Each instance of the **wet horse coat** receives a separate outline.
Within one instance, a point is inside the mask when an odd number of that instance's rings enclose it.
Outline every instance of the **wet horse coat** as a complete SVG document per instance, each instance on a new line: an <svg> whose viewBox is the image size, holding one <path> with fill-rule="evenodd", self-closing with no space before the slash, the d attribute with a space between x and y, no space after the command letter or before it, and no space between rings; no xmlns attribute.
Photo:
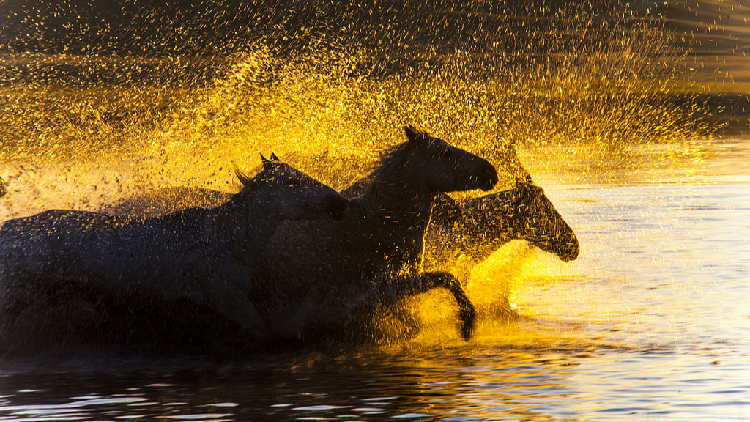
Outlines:
<svg viewBox="0 0 750 422"><path fill-rule="evenodd" d="M76 211L47 211L34 216L7 221L0 229L0 308L4 327L46 324L36 318L35 313L44 314L46 306L64 307L71 300L91 305L94 311L117 309L113 326L99 327L110 332L94 334L79 330L80 340L98 342L95 335L101 335L103 341L128 342L135 337L148 337L149 324L166 324L165 332L201 321L182 321L182 316L214 314L214 320L228 322L239 342L249 344L263 338L267 329L252 303L243 293L252 282L256 254L283 219L325 219L342 216L349 202L332 189L279 161L264 159L263 169L252 179L238 173L244 187L225 204L211 209L191 208L161 217L140 221L96 213ZM202 327L183 327L188 336L201 331ZM150 320L146 315L127 314L155 312L156 316ZM68 321L75 326L80 321ZM204 334L212 328L206 325Z"/></svg>

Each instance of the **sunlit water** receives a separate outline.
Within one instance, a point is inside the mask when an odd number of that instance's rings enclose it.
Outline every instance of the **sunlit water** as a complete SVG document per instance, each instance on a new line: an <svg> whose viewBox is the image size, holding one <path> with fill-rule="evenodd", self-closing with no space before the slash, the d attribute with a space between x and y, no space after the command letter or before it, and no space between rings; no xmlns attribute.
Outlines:
<svg viewBox="0 0 750 422"><path fill-rule="evenodd" d="M452 321L438 321L413 341L380 347L344 347L321 351L292 351L227 358L177 357L124 357L85 351L74 356L8 357L0 362L0 417L4 420L291 420L583 420L733 421L750 419L750 189L746 165L748 146L745 140L707 148L715 154L701 165L701 177L659 174L606 184L555 184L556 175L540 175L548 196L575 230L581 243L581 256L568 265L514 242L490 258L499 262L510 260L514 268L496 269L495 274L513 278L515 307L524 318L515 324L485 319L471 342L459 340ZM475 271L475 279L488 272L480 268Z"/></svg>

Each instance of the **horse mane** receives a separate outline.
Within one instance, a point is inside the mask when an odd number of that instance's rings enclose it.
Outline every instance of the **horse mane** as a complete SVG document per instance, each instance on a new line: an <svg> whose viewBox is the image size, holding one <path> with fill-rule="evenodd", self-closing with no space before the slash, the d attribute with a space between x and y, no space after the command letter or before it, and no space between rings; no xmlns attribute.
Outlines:
<svg viewBox="0 0 750 422"><path fill-rule="evenodd" d="M264 179L260 176L262 169L257 172L255 176L251 177L239 169L235 167L235 174L243 186L239 192L232 194L228 201L220 205L212 206L206 208L199 206L180 209L164 215L153 218L171 227L178 227L184 230L194 229L199 227L203 224L202 219L212 210L217 210L231 203L236 203L245 200L248 195L251 195Z"/></svg>
<svg viewBox="0 0 750 422"><path fill-rule="evenodd" d="M253 182L253 178L248 176L248 175L238 168L235 168L234 171L238 179L242 184L244 186L248 185Z"/></svg>
<svg viewBox="0 0 750 422"><path fill-rule="evenodd" d="M198 207L191 207L185 209L179 210L159 217L155 217L153 220L159 221L167 226L184 230L188 230L201 227L202 221L206 214L207 210L206 208ZM150 221L150 219L145 221Z"/></svg>
<svg viewBox="0 0 750 422"><path fill-rule="evenodd" d="M366 184L370 184L376 181L383 180L386 174L391 174L405 163L406 157L414 146L413 142L407 141L391 147L381 152L379 161L373 166L369 174L362 179Z"/></svg>
<svg viewBox="0 0 750 422"><path fill-rule="evenodd" d="M260 185L263 180L266 180L262 177L263 169L261 166L261 170L257 170L255 175L251 177L244 172L238 168L234 168L234 173L242 185L241 190L232 196L229 201L240 200L244 198L256 189Z"/></svg>
<svg viewBox="0 0 750 422"><path fill-rule="evenodd" d="M380 152L378 161L370 168L370 172L356 181L341 192L345 197L352 198L361 196L374 182L385 180L386 175L393 173L405 164L406 158L408 154L417 143L409 140L390 147ZM418 139L428 138L431 136L426 132L418 132Z"/></svg>

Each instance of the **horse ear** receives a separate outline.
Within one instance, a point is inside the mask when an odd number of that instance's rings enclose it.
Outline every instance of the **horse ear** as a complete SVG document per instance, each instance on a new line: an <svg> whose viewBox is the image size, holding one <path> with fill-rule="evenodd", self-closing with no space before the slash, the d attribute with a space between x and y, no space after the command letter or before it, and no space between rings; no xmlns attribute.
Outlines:
<svg viewBox="0 0 750 422"><path fill-rule="evenodd" d="M521 191L529 191L529 187L534 184L533 183L529 183L529 178L525 179L526 180L518 178L517 180L516 178L516 189L520 190Z"/></svg>
<svg viewBox="0 0 750 422"><path fill-rule="evenodd" d="M544 193L542 188L536 185L530 175L527 175L524 180L518 179L516 183L516 188L520 191L525 195L532 196L537 196Z"/></svg>
<svg viewBox="0 0 750 422"><path fill-rule="evenodd" d="M271 160L276 161L280 161L278 157L272 152L271 156Z"/></svg>
<svg viewBox="0 0 750 422"><path fill-rule="evenodd" d="M272 167L272 165L271 167L272 161L266 158L261 154L260 155L263 167L262 171L270 171ZM273 154L272 157L273 159Z"/></svg>

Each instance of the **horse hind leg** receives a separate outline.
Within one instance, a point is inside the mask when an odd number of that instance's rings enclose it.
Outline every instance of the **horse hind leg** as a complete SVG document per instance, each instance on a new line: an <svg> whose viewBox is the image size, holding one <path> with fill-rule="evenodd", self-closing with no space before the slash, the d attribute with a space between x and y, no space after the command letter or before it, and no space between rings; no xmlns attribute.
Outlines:
<svg viewBox="0 0 750 422"><path fill-rule="evenodd" d="M398 300L408 296L415 295L426 292L434 288L446 288L452 293L457 303L459 310L458 316L459 320L459 331L464 339L469 339L472 335L474 331L476 319L476 310L464 291L458 278L449 273L443 272L428 272L416 275L394 277L390 282L384 284L383 297L387 302L394 303Z"/></svg>

